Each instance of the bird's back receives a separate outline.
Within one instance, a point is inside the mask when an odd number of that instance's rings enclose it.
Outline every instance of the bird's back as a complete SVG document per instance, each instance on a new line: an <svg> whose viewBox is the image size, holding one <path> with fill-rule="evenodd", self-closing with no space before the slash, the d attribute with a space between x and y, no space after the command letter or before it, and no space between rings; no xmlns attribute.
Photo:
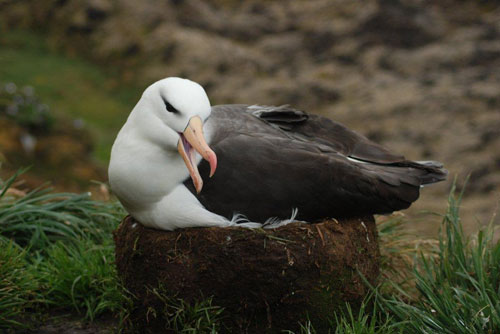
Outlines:
<svg viewBox="0 0 500 334"><path fill-rule="evenodd" d="M255 221L264 221L270 217L287 218L295 207L299 210L297 219L313 221L329 217L341 218L379 213L387 213L409 207L418 197L421 185L442 180L446 177L446 172L440 164L429 162L425 164L406 160L340 124L320 116L312 115L285 106L279 107L234 105L213 106L211 116L206 125L212 133L210 144L219 159L218 170L212 178L205 178L204 190L196 196L207 209L229 218L235 213L240 213ZM208 165L202 161L200 168L201 176L208 175ZM184 183L195 194L190 181Z"/></svg>

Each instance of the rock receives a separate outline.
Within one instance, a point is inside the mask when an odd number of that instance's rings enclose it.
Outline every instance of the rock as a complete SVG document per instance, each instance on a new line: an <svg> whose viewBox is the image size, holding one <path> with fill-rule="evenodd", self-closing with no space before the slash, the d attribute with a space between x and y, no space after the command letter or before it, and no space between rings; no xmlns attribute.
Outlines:
<svg viewBox="0 0 500 334"><path fill-rule="evenodd" d="M393 1L380 1L378 9L361 24L358 32L368 44L385 44L400 48L412 48L427 44L437 38L443 29L433 10L423 6L403 0L395 0Z"/></svg>
<svg viewBox="0 0 500 334"><path fill-rule="evenodd" d="M142 332L159 333L169 329L161 311L164 305L156 292L163 291L163 299L180 298L191 304L213 296L212 304L224 308L224 325L230 333L277 333L285 329L297 330L300 322L304 323L309 318L319 333L326 332L330 318L348 302L356 309L368 291L359 273L372 283L378 278L380 258L376 227L373 217L341 221L329 220L315 224L293 223L276 229L214 228L189 228L170 232L146 228L128 215L114 233L116 248L116 264L125 288L135 296L133 309L130 318L135 330Z"/></svg>

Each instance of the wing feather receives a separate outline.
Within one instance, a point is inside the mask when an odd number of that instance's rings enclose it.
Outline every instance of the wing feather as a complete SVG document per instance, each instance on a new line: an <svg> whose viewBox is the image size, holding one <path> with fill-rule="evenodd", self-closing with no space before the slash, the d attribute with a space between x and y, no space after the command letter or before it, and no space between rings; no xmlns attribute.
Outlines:
<svg viewBox="0 0 500 334"><path fill-rule="evenodd" d="M418 197L420 186L426 182L442 179L446 175L441 166L434 162L419 163L405 160L403 156L395 154L340 124L319 116L313 115L285 106L276 107L266 106L227 105L213 107L210 123L215 130L210 144L219 158L218 170L211 179L206 178L203 190L197 197L210 210L226 216L241 212L257 222L272 217L286 218L294 207L299 209L298 219L311 221L332 217L348 217L379 213L388 213L409 207ZM201 162L200 170L201 175L208 175L208 164ZM187 186L192 188L191 182L185 182Z"/></svg>

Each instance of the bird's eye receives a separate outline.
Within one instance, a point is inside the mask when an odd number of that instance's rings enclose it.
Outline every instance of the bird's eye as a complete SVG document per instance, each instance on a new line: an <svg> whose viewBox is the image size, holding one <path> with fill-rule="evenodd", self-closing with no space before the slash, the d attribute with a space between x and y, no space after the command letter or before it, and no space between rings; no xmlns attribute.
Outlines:
<svg viewBox="0 0 500 334"><path fill-rule="evenodd" d="M180 112L167 101L165 99L164 101L167 111L174 113L178 113Z"/></svg>

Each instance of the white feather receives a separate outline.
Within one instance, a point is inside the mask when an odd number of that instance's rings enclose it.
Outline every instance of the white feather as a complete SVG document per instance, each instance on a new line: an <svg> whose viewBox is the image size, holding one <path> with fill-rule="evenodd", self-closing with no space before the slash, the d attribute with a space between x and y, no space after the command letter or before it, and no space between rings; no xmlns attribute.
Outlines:
<svg viewBox="0 0 500 334"><path fill-rule="evenodd" d="M347 157L347 160L357 163L364 164L368 163L367 162L353 158L349 157Z"/></svg>

